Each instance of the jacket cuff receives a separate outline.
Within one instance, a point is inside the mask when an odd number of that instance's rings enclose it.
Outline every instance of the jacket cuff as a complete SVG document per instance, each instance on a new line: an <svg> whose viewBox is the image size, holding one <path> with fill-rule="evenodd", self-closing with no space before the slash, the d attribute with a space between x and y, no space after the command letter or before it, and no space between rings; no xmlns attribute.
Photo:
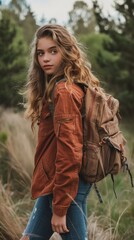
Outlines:
<svg viewBox="0 0 134 240"><path fill-rule="evenodd" d="M62 205L58 206L53 204L53 212L57 215L61 217L67 214L68 207L64 206L60 206Z"/></svg>

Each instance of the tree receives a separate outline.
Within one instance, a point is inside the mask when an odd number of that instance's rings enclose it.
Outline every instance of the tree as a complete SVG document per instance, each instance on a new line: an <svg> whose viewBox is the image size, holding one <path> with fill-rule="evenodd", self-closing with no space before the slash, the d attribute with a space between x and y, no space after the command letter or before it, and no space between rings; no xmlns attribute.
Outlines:
<svg viewBox="0 0 134 240"><path fill-rule="evenodd" d="M117 58L116 64L111 65L111 62L106 62L106 65L100 55L99 62L100 66L101 66L109 72L109 86L113 88L121 103L121 108L123 113L128 114L133 114L133 107L132 102L134 102L134 83L133 79L134 71L134 40L133 42L134 36L134 1L130 0L123 0L122 4L115 2L115 8L117 12L118 16L118 20L112 19L110 15L108 18L104 17L102 10L99 6L97 1L94 1L94 10L99 28L101 33L107 34L111 37L112 41L110 45L106 45L104 46L108 51L113 53Z"/></svg>
<svg viewBox="0 0 134 240"><path fill-rule="evenodd" d="M9 4L9 10L10 17L14 19L16 22L18 26L19 23L19 26L23 29L23 33L26 41L28 45L30 44L33 38L33 36L37 28L36 22L34 14L31 10L30 6L27 4L26 0L11 0Z"/></svg>
<svg viewBox="0 0 134 240"><path fill-rule="evenodd" d="M30 6L28 6L28 10L26 15L25 16L24 20L21 21L21 25L23 29L24 37L25 35L25 40L27 41L28 45L30 44L33 38L33 34L34 35L36 30L37 30L36 20L35 19L34 14L31 10Z"/></svg>
<svg viewBox="0 0 134 240"><path fill-rule="evenodd" d="M28 10L28 6L26 0L11 0L9 3L9 7L10 11L14 12L19 18L19 19L23 18L25 14L26 14Z"/></svg>
<svg viewBox="0 0 134 240"><path fill-rule="evenodd" d="M6 107L17 106L20 100L21 101L22 101L20 95L18 94L18 90L22 87L25 82L25 78L26 78L25 74L26 58L27 47L25 43L21 29L18 27L14 21L8 17L8 10L3 10L2 13L2 18L0 21L0 36L1 34L0 43L0 50L1 54L0 63L0 104L5 106Z"/></svg>
<svg viewBox="0 0 134 240"><path fill-rule="evenodd" d="M95 33L91 34L81 35L79 38L80 42L82 42L85 47L85 50L88 57L88 59L91 63L92 67L92 70L94 73L99 79L104 87L108 89L109 77L107 76L111 76L112 72L110 74L109 70L109 68L107 72L107 67L103 68L102 65L107 65L107 63L111 63L111 66L116 65L118 58L116 55L109 51L105 48L105 45L110 46L113 42L113 41L109 35L102 33ZM100 66L100 62L101 60L101 64Z"/></svg>
<svg viewBox="0 0 134 240"><path fill-rule="evenodd" d="M96 23L95 21L95 17L92 9L89 8L87 4L83 1L76 1L73 6L72 12L71 10L69 13L69 19L68 24L76 35L81 34L85 34L90 32L94 32L95 30Z"/></svg>

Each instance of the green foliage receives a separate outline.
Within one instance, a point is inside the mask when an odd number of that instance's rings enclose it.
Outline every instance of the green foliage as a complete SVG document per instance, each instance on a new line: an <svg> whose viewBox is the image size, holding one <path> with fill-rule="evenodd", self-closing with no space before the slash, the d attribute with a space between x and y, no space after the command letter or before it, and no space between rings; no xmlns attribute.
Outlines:
<svg viewBox="0 0 134 240"><path fill-rule="evenodd" d="M25 74L26 56L27 47L24 41L24 40L21 29L17 26L16 25L14 21L8 17L7 11L3 11L2 14L2 18L0 21L0 34L1 32L0 45L1 58L0 61L0 77L1 75L0 84L0 103L5 106L8 107L13 106L17 106L17 105L21 99L19 93L18 95L18 90L22 87L25 82L26 76Z"/></svg>
<svg viewBox="0 0 134 240"><path fill-rule="evenodd" d="M36 22L33 14L30 8L27 4L25 0L11 0L9 4L9 8L3 9L1 10L2 14L2 17L0 21L0 36L1 34L0 43L0 50L1 54L0 65L0 104L6 107L20 107L19 103L22 102L22 96L18 93L24 85L26 81L26 76L27 72L26 69L28 53L28 48L33 38L34 33L37 28Z"/></svg>
<svg viewBox="0 0 134 240"><path fill-rule="evenodd" d="M37 28L36 20L35 19L34 14L31 10L30 6L27 4L26 0L11 0L9 4L10 12L11 17L14 19L17 25L21 26L22 32L23 32L24 40L25 41L27 42L28 46L29 46L32 41L33 37L34 34Z"/></svg>
<svg viewBox="0 0 134 240"><path fill-rule="evenodd" d="M78 35L81 34L85 34L90 32L94 32L95 30L96 23L95 18L93 11L93 10L88 7L88 4L83 1L76 1L73 6L73 8L69 13L69 18L68 25L71 26L72 30L73 30L74 34Z"/></svg>
<svg viewBox="0 0 134 240"><path fill-rule="evenodd" d="M107 34L112 40L111 45L104 45L105 49L111 53L117 56L116 61L111 64L111 60L105 61L101 54L98 59L98 64L107 72L106 79L109 83L109 89L113 89L121 104L120 103L121 110L124 115L132 116L134 115L132 102L134 102L134 83L133 79L134 71L134 40L133 42L134 34L134 19L133 15L134 9L134 2L130 0L123 0L122 3L115 2L115 8L117 12L118 16L118 20L114 20L111 16L105 18L102 11L99 6L97 1L94 1L94 10L99 28L101 33Z"/></svg>
<svg viewBox="0 0 134 240"><path fill-rule="evenodd" d="M104 86L108 88L109 82L109 78L107 77L109 74L109 68L107 72L107 68L103 68L102 65L106 65L107 63L111 63L111 65L115 64L116 67L116 62L118 61L119 55L111 52L106 49L105 46L106 45L108 46L114 43L113 42L112 38L108 35L103 33L94 33L92 34L81 35L79 38L80 40L86 48L85 49L88 56L88 58L92 65L93 71L98 77L102 82ZM101 64L100 66L100 62L101 60Z"/></svg>
<svg viewBox="0 0 134 240"><path fill-rule="evenodd" d="M21 21L21 25L23 30L23 33L25 37L26 42L27 40L28 45L30 45L30 43L31 43L36 30L37 30L37 27L33 12L32 13L30 7L28 7L28 10L26 15L25 16L24 20Z"/></svg>
<svg viewBox="0 0 134 240"><path fill-rule="evenodd" d="M0 133L0 142L4 144L6 143L8 136L6 132L2 131Z"/></svg>
<svg viewBox="0 0 134 240"><path fill-rule="evenodd" d="M27 13L28 7L26 0L11 0L9 3L9 8L13 14L14 13L18 18L19 19L21 19L19 18L23 16Z"/></svg>
<svg viewBox="0 0 134 240"><path fill-rule="evenodd" d="M6 181L7 183L8 175L9 167L7 163L8 163L8 154L6 152L6 145L5 145L7 141L8 136L6 132L5 131L1 131L0 134L0 167L1 165L0 172L1 179L5 185Z"/></svg>

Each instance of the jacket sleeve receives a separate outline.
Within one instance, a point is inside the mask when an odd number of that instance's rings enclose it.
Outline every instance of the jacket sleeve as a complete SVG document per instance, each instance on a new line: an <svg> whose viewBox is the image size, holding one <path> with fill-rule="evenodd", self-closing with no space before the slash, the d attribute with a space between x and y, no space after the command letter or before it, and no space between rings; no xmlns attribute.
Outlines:
<svg viewBox="0 0 134 240"><path fill-rule="evenodd" d="M66 87L58 87L55 91L55 100L54 123L54 130L56 135L57 141L57 152L55 166L56 166L55 181L53 192L53 209L54 213L60 216L66 215L68 207L69 207L72 201L75 197L78 191L79 173L81 167L82 159L83 138L81 110L84 92L80 88L72 85L71 89L67 89Z"/></svg>

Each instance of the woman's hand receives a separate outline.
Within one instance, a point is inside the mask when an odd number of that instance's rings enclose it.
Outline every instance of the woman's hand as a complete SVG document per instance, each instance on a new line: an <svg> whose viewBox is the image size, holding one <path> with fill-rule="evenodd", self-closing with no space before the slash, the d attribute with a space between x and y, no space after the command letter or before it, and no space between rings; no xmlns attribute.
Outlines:
<svg viewBox="0 0 134 240"><path fill-rule="evenodd" d="M59 233L65 233L70 231L67 229L66 222L66 215L65 215L61 217L53 213L52 219L51 222L53 231Z"/></svg>

